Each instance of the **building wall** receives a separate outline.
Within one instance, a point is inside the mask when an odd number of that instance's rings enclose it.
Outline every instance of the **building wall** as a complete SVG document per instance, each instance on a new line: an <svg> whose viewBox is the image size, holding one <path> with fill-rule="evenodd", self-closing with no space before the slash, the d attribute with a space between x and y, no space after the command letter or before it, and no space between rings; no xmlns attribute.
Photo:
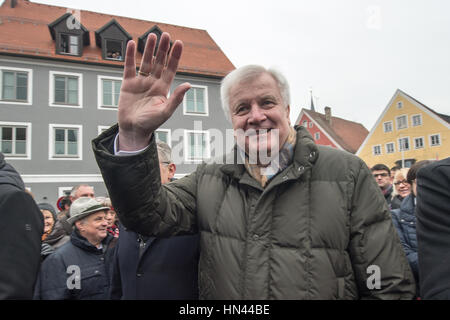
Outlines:
<svg viewBox="0 0 450 320"><path fill-rule="evenodd" d="M57 61L0 55L0 66L8 67L32 69L32 105L21 105L6 103L0 103L0 121L7 122L24 122L31 123L31 159L6 159L22 176L27 187L31 188L37 202L47 201L54 205L59 196L58 187L70 187L84 182L95 187L96 195L105 196L107 191L102 181L101 176L92 151L91 140L98 135L99 126L108 127L116 123L117 119L117 110L111 109L98 109L98 75L122 78L122 69L110 67ZM176 75L172 90L178 85L187 81L194 85L206 86L208 93L208 116L202 116L184 115L183 104L179 106L172 117L161 128L171 129L172 141L172 147L184 145L184 130L190 130L199 129L214 132L224 132L232 126L225 120L220 101L220 79L196 76ZM82 160L49 160L49 124L82 125ZM50 71L77 73L82 74L82 108L50 106ZM192 172L199 162L193 162L177 161L177 174L181 176ZM213 156L221 154L225 149L210 148L217 151ZM173 159L183 160L178 157Z"/></svg>
<svg viewBox="0 0 450 320"><path fill-rule="evenodd" d="M414 159L417 161L429 159L430 160L442 159L450 156L450 126L444 124L433 116L422 107L418 107L418 104L411 99L400 93L396 95L375 128L372 134L358 154L367 164L370 167L378 163L383 163L390 167L394 166L396 162L403 159ZM398 129L396 123L396 117L407 115L407 128L402 129ZM399 146L399 138L404 138L409 137L409 150L401 152ZM430 139L430 135L440 134L440 146L431 146ZM422 120L422 124L418 126L412 126L412 116L421 114ZM415 148L413 139L423 137L423 148ZM384 123L392 120L392 132L384 132ZM394 152L388 153L386 147L387 143L394 143ZM381 154L375 155L372 148L377 145L381 145ZM398 102L402 102L402 107L398 108Z"/></svg>
<svg viewBox="0 0 450 320"><path fill-rule="evenodd" d="M337 148L336 144L334 144L320 128L312 122L312 120L304 113L303 113L298 124L298 125L302 125L306 121L308 122L307 127L307 129L313 138L315 142L316 143L320 145L329 146L335 148ZM319 133L319 139L316 139L316 133Z"/></svg>

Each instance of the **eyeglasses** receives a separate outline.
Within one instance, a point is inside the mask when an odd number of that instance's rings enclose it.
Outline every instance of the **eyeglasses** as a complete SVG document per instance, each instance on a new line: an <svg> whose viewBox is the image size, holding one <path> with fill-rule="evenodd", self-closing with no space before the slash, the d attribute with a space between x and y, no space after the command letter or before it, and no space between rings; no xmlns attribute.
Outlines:
<svg viewBox="0 0 450 320"><path fill-rule="evenodd" d="M373 177L376 178L379 176L383 177L387 177L388 175L388 173L381 173L379 174L373 174Z"/></svg>
<svg viewBox="0 0 450 320"><path fill-rule="evenodd" d="M408 184L410 183L406 180L402 180L400 181L394 182L394 185L399 186L397 185L404 184Z"/></svg>

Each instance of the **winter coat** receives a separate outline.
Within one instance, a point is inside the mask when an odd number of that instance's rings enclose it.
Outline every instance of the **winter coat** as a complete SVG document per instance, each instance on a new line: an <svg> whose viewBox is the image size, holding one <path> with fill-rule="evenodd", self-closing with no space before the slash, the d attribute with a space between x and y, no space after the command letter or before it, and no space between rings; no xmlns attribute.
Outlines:
<svg viewBox="0 0 450 320"><path fill-rule="evenodd" d="M50 233L43 242L49 244L52 248L56 250L68 241L70 240L70 238L66 233L60 221L57 220L54 225L51 232Z"/></svg>
<svg viewBox="0 0 450 320"><path fill-rule="evenodd" d="M397 195L393 196L390 202L390 207L392 210L397 209L399 209L401 206L402 202L404 198L403 199L400 195Z"/></svg>
<svg viewBox="0 0 450 320"><path fill-rule="evenodd" d="M0 152L0 300L9 299L31 299L33 296L33 289L38 273L40 265L41 238L43 233L44 224L42 215L35 202L31 196L25 192L25 186L18 172L10 165L5 162L4 155Z"/></svg>
<svg viewBox="0 0 450 320"><path fill-rule="evenodd" d="M418 249L416 229L415 198L412 193L403 199L400 209L396 209L392 211L392 216L394 225L396 228L407 257L417 283L418 279Z"/></svg>
<svg viewBox="0 0 450 320"><path fill-rule="evenodd" d="M450 274L449 270L450 258L450 157L446 159L432 163L418 170L416 179L417 183L417 206L416 210L417 222L418 255L420 287L420 294L422 299L441 299L450 300Z"/></svg>
<svg viewBox="0 0 450 320"><path fill-rule="evenodd" d="M369 170L362 160L352 154L327 147L316 146L306 129L297 126L297 140L292 164L274 177L264 189L246 170L243 164L236 163L236 150L220 161L199 165L195 172L179 180L161 185L154 134L147 149L138 154L130 156L113 156L113 144L117 129L117 124L93 140L94 153L120 221L128 228L144 235L161 236L200 233L199 299L355 299L360 298L411 299L414 295L414 279L393 225L387 204Z"/></svg>
<svg viewBox="0 0 450 320"><path fill-rule="evenodd" d="M198 281L199 235L185 235L168 238L143 237L120 226L119 239L116 249L112 286L112 299L134 300L138 299L149 300L193 300L198 299Z"/></svg>
<svg viewBox="0 0 450 320"><path fill-rule="evenodd" d="M61 223L58 219L55 210L51 204L45 203L39 203L38 206L40 210L46 210L52 213L53 218L54 222L53 226L50 232L45 238L42 242L42 246L41 253L42 259L44 259L65 243L70 240L70 236L67 235Z"/></svg>
<svg viewBox="0 0 450 320"><path fill-rule="evenodd" d="M67 235L60 221L56 221L49 235L42 241L41 254L42 261L44 260L57 249L70 240L70 236Z"/></svg>
<svg viewBox="0 0 450 320"><path fill-rule="evenodd" d="M386 191L382 192L386 201L387 202L389 207L391 207L391 202L393 198L392 195L393 191L393 187L391 184Z"/></svg>
<svg viewBox="0 0 450 320"><path fill-rule="evenodd" d="M112 241L113 237L109 235L102 241L103 249L98 249L90 243L75 229L72 234L70 240L53 253L48 256L42 264L35 290L34 299L43 300L93 300L108 299L112 273L113 243ZM79 269L79 273L80 281L78 282L76 277Z"/></svg>

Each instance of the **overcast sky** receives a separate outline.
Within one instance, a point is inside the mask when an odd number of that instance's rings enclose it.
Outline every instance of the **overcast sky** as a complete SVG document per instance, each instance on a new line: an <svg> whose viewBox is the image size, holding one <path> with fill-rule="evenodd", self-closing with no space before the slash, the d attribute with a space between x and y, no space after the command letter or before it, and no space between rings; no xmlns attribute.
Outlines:
<svg viewBox="0 0 450 320"><path fill-rule="evenodd" d="M322 113L325 106L331 106L333 115L361 123L370 131L397 88L401 89L437 112L450 115L450 1L446 0L238 0L219 1L203 0L146 0L107 1L99 0L34 0L37 2L177 25L206 30L236 67L248 64L259 64L269 67L276 67L286 75L291 87L291 120L295 122L302 107L310 108L310 87L315 98L316 110Z"/></svg>

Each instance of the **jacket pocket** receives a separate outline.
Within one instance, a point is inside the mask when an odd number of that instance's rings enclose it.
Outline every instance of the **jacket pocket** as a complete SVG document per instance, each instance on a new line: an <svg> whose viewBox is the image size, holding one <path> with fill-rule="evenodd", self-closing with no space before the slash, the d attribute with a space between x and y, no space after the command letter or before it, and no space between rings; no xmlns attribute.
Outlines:
<svg viewBox="0 0 450 320"><path fill-rule="evenodd" d="M81 288L80 296L89 298L87 297L93 296L104 293L108 286L107 280L106 279L106 275L102 272L102 268L96 267L91 267L87 268L83 268L81 271Z"/></svg>

